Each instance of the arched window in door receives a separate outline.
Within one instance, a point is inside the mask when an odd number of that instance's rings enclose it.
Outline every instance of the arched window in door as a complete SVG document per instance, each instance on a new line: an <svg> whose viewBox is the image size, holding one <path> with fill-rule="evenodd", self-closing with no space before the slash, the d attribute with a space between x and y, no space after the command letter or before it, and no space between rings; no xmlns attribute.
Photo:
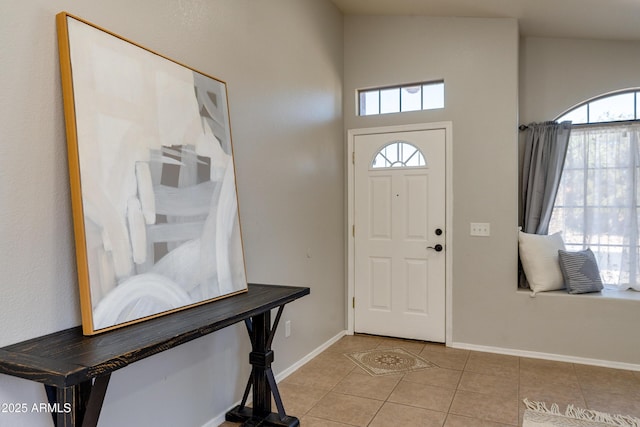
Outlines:
<svg viewBox="0 0 640 427"><path fill-rule="evenodd" d="M374 157L371 163L371 169L390 168L425 167L426 167L426 161L424 156L420 149L410 143L405 141L398 140L391 142L380 149Z"/></svg>

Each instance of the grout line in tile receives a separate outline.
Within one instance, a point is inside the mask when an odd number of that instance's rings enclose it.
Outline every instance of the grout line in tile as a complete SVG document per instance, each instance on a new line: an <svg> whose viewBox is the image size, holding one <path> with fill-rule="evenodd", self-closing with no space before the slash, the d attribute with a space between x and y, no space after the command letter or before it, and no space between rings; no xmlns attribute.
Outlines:
<svg viewBox="0 0 640 427"><path fill-rule="evenodd" d="M589 407L589 404L586 397L583 386L582 381L580 381L575 363L571 364L574 375L575 375L577 384L583 401L585 405L585 409L593 409Z"/></svg>
<svg viewBox="0 0 640 427"><path fill-rule="evenodd" d="M465 372L472 372L467 370L471 359L472 351L466 353L462 367L454 370L461 373L455 384L455 391L444 415L442 426L446 425L447 421L453 416L451 409L454 401L459 392L463 376ZM349 394L336 391L338 385L349 375L355 372L367 373L361 369L356 369L358 365L354 364L336 384L329 389L322 389L323 392L319 400L313 404L303 416L305 416L317 407L318 403L330 393L336 393L342 395L351 395ZM524 357L517 357L517 387L515 392L518 405L518 422L520 422L520 415L522 407L521 394L523 390L522 378L524 365ZM365 398L376 401L382 402L381 406L376 410L368 424L369 426L376 419L385 404L388 403L391 396L405 380L407 374L403 373L396 384L393 387L385 399L373 398ZM579 397L584 401L586 409L590 409L586 399L582 382L578 378L576 365L572 363L567 366L570 370L573 377L576 378L578 389L580 393ZM398 404L410 407L421 408L421 407L409 404L401 403ZM427 348L426 344L418 354L420 357ZM640 382L640 376L634 377ZM465 416L472 421L473 417ZM324 350L329 354L330 350ZM327 420L329 418L318 417ZM379 347L381 343L374 347ZM429 357L421 356L427 359ZM549 404L554 402L546 402Z"/></svg>

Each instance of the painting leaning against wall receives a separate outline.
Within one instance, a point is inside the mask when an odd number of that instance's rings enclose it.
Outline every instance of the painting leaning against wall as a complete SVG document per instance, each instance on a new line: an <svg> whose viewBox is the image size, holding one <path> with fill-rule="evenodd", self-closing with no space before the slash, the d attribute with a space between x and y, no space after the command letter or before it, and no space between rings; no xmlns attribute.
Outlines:
<svg viewBox="0 0 640 427"><path fill-rule="evenodd" d="M162 56L70 14L62 12L57 15L59 49L68 149L69 167L83 329L84 334L90 335L227 296L246 291L247 285L238 210L227 96L225 83Z"/></svg>

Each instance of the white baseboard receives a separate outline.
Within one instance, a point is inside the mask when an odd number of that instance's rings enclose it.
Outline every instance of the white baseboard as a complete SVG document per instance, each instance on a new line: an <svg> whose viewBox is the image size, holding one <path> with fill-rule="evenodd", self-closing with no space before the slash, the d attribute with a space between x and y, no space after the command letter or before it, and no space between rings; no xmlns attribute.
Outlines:
<svg viewBox="0 0 640 427"><path fill-rule="evenodd" d="M557 354L530 351L487 346L458 342L452 342L447 345L453 348L455 348L477 351L533 358L573 363L598 366L617 369L621 369L635 371L640 371L640 365L628 363L597 359L585 358L581 357Z"/></svg>
<svg viewBox="0 0 640 427"><path fill-rule="evenodd" d="M290 375L304 365L317 356L329 347L347 334L347 331L341 331L341 332L324 343L318 347L288 368L285 369L274 377L277 383L281 381Z"/></svg>
<svg viewBox="0 0 640 427"><path fill-rule="evenodd" d="M281 372L275 375L276 382L280 382L304 365L321 353L341 338L348 334L346 330L339 333L325 342L305 356L295 363ZM207 422L201 427L216 427L225 422L225 414L242 402L239 400L228 408L224 413L220 414Z"/></svg>

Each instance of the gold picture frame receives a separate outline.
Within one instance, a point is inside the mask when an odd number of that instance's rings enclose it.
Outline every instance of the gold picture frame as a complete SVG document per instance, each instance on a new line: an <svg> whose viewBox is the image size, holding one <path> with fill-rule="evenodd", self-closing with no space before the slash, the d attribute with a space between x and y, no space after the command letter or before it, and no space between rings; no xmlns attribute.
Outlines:
<svg viewBox="0 0 640 427"><path fill-rule="evenodd" d="M69 171L83 333L91 335L247 291L246 273L237 199L237 192L226 83L175 61L66 12L56 15L68 154Z"/></svg>

